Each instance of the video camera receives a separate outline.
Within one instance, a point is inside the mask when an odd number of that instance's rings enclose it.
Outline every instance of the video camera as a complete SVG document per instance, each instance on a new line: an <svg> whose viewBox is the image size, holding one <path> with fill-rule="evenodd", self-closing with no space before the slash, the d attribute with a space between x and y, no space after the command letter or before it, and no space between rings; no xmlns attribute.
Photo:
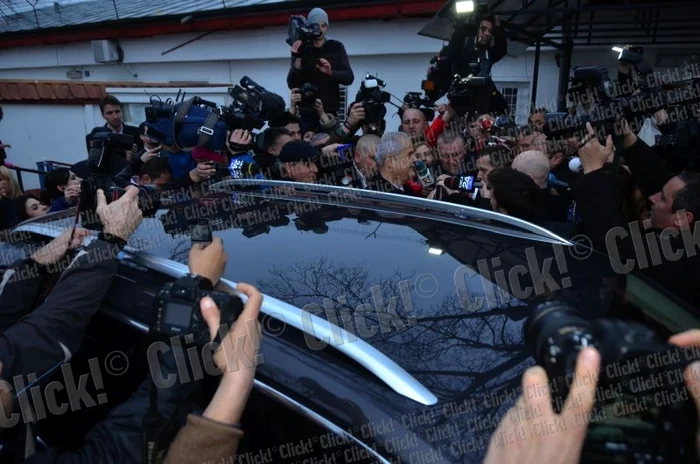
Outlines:
<svg viewBox="0 0 700 464"><path fill-rule="evenodd" d="M620 120L624 118L633 130L641 126L641 121L667 106L667 97L659 86L649 85L648 78L653 71L640 54L630 49L625 49L620 52L618 60L632 65L639 78L640 86L639 92L632 95L620 96L617 88L610 78L606 67L600 66L575 67L570 82L569 98L576 105L580 104L589 108L588 115L574 117L566 113L550 113L545 116L546 122L543 131L548 138L567 138L575 136L585 137L586 133L585 125L588 121L598 132L599 138L603 139L608 135L620 135Z"/></svg>
<svg viewBox="0 0 700 464"><path fill-rule="evenodd" d="M435 116L435 112L433 108L435 103L428 98L422 96L420 92L408 92L404 98L403 102L410 108L419 109L425 116L427 121L432 121Z"/></svg>
<svg viewBox="0 0 700 464"><path fill-rule="evenodd" d="M88 139L91 145L88 157L88 168L91 175L82 181L78 207L81 217L81 225L86 228L101 231L102 225L95 212L97 207L97 191L102 188L107 204L120 198L127 191L115 184L111 177L119 153L132 148L133 144L133 137L128 135L115 133L105 128L98 128ZM139 207L142 211L144 216L152 216L159 207L160 201L154 187L146 186L137 186L139 190Z"/></svg>
<svg viewBox="0 0 700 464"><path fill-rule="evenodd" d="M206 296L212 298L221 312L221 324L229 329L243 311L243 304L240 298L226 293L209 290L201 290L200 281L196 276L186 275L172 283L166 283L154 298L153 317L150 327L150 333L165 338L193 334L195 343L199 346L204 346L210 342L210 335L208 326L202 315L200 308L200 300Z"/></svg>
<svg viewBox="0 0 700 464"><path fill-rule="evenodd" d="M174 146L183 151L188 151L195 147L204 148L218 152L225 152L228 132L237 129L253 130L262 128L269 119L285 111L285 100L280 96L268 91L245 75L238 85L228 92L234 100L232 104L218 108L215 103L195 97L173 104L161 101L156 97L151 98L151 105L146 108L146 123L149 137L164 145Z"/></svg>
<svg viewBox="0 0 700 464"><path fill-rule="evenodd" d="M579 351L587 346L594 346L601 355L601 369L596 392L596 402L581 455L581 462L638 462L637 456L646 456L644 462L696 462L696 440L697 417L696 409L684 383L684 370L695 358L693 352L662 342L651 329L638 323L607 319L589 320L587 315L562 301L549 301L536 306L524 327L525 339L538 364L544 367L549 378L554 410L560 412L569 393Z"/></svg>
<svg viewBox="0 0 700 464"><path fill-rule="evenodd" d="M463 116L467 113L480 114L488 113L490 109L488 103L489 99L485 99L485 95L489 93L489 82L488 78L477 76L475 72L466 77L455 75L450 84L449 90L447 94L450 104L458 116ZM472 69L478 68L478 64L472 64Z"/></svg>
<svg viewBox="0 0 700 464"><path fill-rule="evenodd" d="M449 47L445 46L441 50L439 54L430 59L430 66L426 75L426 79L422 81L421 87L429 99L436 101L440 99L447 91L449 87L452 69L452 62L448 56Z"/></svg>
<svg viewBox="0 0 700 464"><path fill-rule="evenodd" d="M319 48L314 46L314 42L322 37L323 33L319 24L310 24L304 16L294 15L290 17L288 29L288 36L285 42L292 47L296 41L301 41L302 45L296 57L301 58L302 62L302 69L314 69L319 57Z"/></svg>
<svg viewBox="0 0 700 464"><path fill-rule="evenodd" d="M384 119L387 111L384 103L390 103L391 96L388 92L381 90L386 86L385 82L367 73L362 83L355 99L356 103L361 102L365 112L365 123L369 124L376 123Z"/></svg>

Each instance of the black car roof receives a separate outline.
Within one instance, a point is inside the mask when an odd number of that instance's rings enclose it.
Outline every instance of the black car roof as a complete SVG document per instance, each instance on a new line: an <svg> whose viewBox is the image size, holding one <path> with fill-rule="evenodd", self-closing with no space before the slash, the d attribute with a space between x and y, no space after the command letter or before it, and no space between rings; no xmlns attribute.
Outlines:
<svg viewBox="0 0 700 464"><path fill-rule="evenodd" d="M371 192L287 183L264 182L264 188L287 186L285 195L273 195L269 190L231 191L233 184L221 184L215 189L220 192L194 202L163 208L155 218L146 218L129 243L135 260L142 250L146 267L175 266L185 271L190 246L186 221L200 217L212 218L215 234L222 237L229 258L224 277L230 281L254 283L264 294L331 322L329 343L352 357L352 344L361 341L375 348L411 376L395 389L413 400L415 410L425 410L433 394L439 403L431 408L431 423L457 427L465 444L476 440L483 445L472 453L447 453L455 437L444 436L434 442L456 461L473 460L482 455L493 427L477 425L478 417L495 417L515 399L508 394L518 386L521 372L534 362L523 336L523 325L534 304L544 298L563 298L589 317L604 314L614 297L611 290L621 278L612 271L608 259L596 252L576 257L570 242L530 224L490 212L432 201ZM525 268L523 286L533 286L531 294L517 297L508 285L501 285L520 266ZM69 215L23 225L22 230L60 229L72 224ZM547 265L551 279L546 286L538 276ZM294 376L291 366L266 366ZM393 398L385 406L401 404L404 412L408 403ZM459 414L440 414L451 404ZM336 195L350 192L341 203ZM376 366L375 374L381 376L382 365ZM311 402L323 403L322 398L311 398ZM332 331L337 325L347 332ZM416 423L408 428L426 428ZM375 392L373 401L381 409Z"/></svg>

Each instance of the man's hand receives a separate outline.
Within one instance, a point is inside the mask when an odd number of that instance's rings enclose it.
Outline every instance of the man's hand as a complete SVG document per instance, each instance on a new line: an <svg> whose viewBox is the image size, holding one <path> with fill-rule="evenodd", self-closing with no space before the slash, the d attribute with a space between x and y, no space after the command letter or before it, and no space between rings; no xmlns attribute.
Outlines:
<svg viewBox="0 0 700 464"><path fill-rule="evenodd" d="M325 113L325 112L322 101L321 100L317 98L314 107L319 116L323 116Z"/></svg>
<svg viewBox="0 0 700 464"><path fill-rule="evenodd" d="M198 163L196 168L190 171L189 175L191 180L195 183L199 183L207 180L216 174L216 169L212 167L212 165L207 162Z"/></svg>
<svg viewBox="0 0 700 464"><path fill-rule="evenodd" d="M586 348L578 356L575 375L569 395L560 414L554 412L549 391L548 379L544 369L538 366L527 369L522 378L523 393L516 404L505 416L492 436L484 463L489 464L507 464L511 463L526 464L555 463L575 463L579 460L587 429L587 419L595 403L595 391L597 382L584 382L579 380L591 375L597 379L600 366L600 356L594 348ZM555 432L542 434L542 430Z"/></svg>
<svg viewBox="0 0 700 464"><path fill-rule="evenodd" d="M442 117L445 124L449 124L456 115L456 113L452 107L448 104Z"/></svg>
<svg viewBox="0 0 700 464"><path fill-rule="evenodd" d="M669 119L668 112L664 109L662 109L654 113L653 117L655 121L657 126L663 125L667 123L668 123Z"/></svg>
<svg viewBox="0 0 700 464"><path fill-rule="evenodd" d="M296 115L297 107L299 105L302 103L302 95L299 88L295 88L291 90L290 97L290 113Z"/></svg>
<svg viewBox="0 0 700 464"><path fill-rule="evenodd" d="M614 148L613 140L610 134L606 139L606 145L602 146L598 140L596 133L591 124L587 122L586 124L587 134L587 141L578 151L580 160L585 174L601 169L613 152Z"/></svg>
<svg viewBox="0 0 700 464"><path fill-rule="evenodd" d="M252 389L257 364L261 341L261 328L258 318L263 298L261 293L253 286L243 283L239 283L236 290L247 296L247 301L241 314L221 342L221 346L214 355L213 360L217 367L223 370L223 376L219 387L203 415L215 421L231 425L239 423L249 395ZM205 296L200 303L200 307L203 317L207 324L213 341L220 328L220 312L211 298ZM236 353L234 349L241 349L242 353Z"/></svg>
<svg viewBox="0 0 700 464"><path fill-rule="evenodd" d="M323 147L321 152L325 155L329 155L336 154L337 156L337 148L342 144L337 143L329 145Z"/></svg>
<svg viewBox="0 0 700 464"><path fill-rule="evenodd" d="M253 138L251 134L248 130L240 129L235 129L231 134L229 139L229 143L233 145L234 144L239 145L248 146L252 144Z"/></svg>
<svg viewBox="0 0 700 464"><path fill-rule="evenodd" d="M75 249L81 246L84 239L90 235L90 231L83 228L76 228L74 232L72 228L67 230L49 243L35 252L31 257L32 260L44 266L58 262L66 253L67 251Z"/></svg>
<svg viewBox="0 0 700 464"><path fill-rule="evenodd" d="M700 418L700 361L695 361L686 368L685 373L685 381L688 392L692 397ZM700 347L700 329L692 329L673 336L669 339L669 343L682 347ZM696 445L698 457L700 457L700 429L697 430Z"/></svg>
<svg viewBox="0 0 700 464"><path fill-rule="evenodd" d="M347 120L347 124L352 127L355 128L359 127L364 120L366 115L365 116L365 111L362 103L358 102L359 103L355 103L351 106L351 110Z"/></svg>
<svg viewBox="0 0 700 464"><path fill-rule="evenodd" d="M302 40L297 40L291 47L291 52L294 56L298 55L303 44ZM299 70L301 69L301 58L296 58L294 61L294 67Z"/></svg>
<svg viewBox="0 0 700 464"><path fill-rule="evenodd" d="M76 202L80 195L81 189L81 185L71 185L66 188L64 194L65 199L67 203L72 204Z"/></svg>
<svg viewBox="0 0 700 464"><path fill-rule="evenodd" d="M148 150L142 154L140 158L143 163L145 163L149 160L158 156L161 149L161 145L158 146Z"/></svg>
<svg viewBox="0 0 700 464"><path fill-rule="evenodd" d="M208 246L200 243L193 244L189 254L189 268L191 273L204 277L210 280L215 287L224 273L227 261L227 254L224 249L221 237L214 237L212 242Z"/></svg>
<svg viewBox="0 0 700 464"><path fill-rule="evenodd" d="M323 59L319 59L319 61L316 67L319 70L324 74L328 76L331 76L332 72L331 64L328 60L321 58Z"/></svg>
<svg viewBox="0 0 700 464"><path fill-rule="evenodd" d="M135 187L130 186L126 188L126 192L122 197L108 205L106 202L104 191L100 188L97 192L97 205L96 212L103 226L104 232L118 237L126 242L142 221L143 215L138 205L138 198L139 190Z"/></svg>

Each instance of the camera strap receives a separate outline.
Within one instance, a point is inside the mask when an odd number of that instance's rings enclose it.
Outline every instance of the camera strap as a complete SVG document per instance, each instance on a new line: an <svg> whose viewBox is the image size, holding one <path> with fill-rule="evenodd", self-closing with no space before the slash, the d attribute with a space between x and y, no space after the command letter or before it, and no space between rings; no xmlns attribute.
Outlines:
<svg viewBox="0 0 700 464"><path fill-rule="evenodd" d="M210 112L205 121L198 131L199 137L197 147L202 148L206 146L209 142L214 133L214 129L220 118L218 114L214 112Z"/></svg>

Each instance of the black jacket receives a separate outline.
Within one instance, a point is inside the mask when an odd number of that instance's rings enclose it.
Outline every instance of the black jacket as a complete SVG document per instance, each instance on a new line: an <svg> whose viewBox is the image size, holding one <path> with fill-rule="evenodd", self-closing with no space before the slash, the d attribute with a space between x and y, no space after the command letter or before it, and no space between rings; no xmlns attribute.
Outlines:
<svg viewBox="0 0 700 464"><path fill-rule="evenodd" d="M456 29L452 36L448 45L448 56L452 64L452 75L456 74L465 77L471 74L470 63L480 63L480 71L478 75L484 77L490 77L492 65L501 60L507 54L507 39L502 27L494 27L492 39L493 46L483 47L479 46L475 46L476 37L473 32L473 25L469 24Z"/></svg>
<svg viewBox="0 0 700 464"><path fill-rule="evenodd" d="M415 192L410 184L403 184L403 190L398 189L391 183L384 178L378 173L371 179L367 180L367 189L381 192L399 194L413 196L421 196L416 192Z"/></svg>
<svg viewBox="0 0 700 464"><path fill-rule="evenodd" d="M609 255L614 269L621 274L640 271L672 293L696 307L700 302L700 256L690 237L693 232L675 234L656 230L641 230L637 223L625 224L620 207L620 195L615 176L610 170L601 169L582 176L573 184L572 191L583 221L583 231L589 238L595 248ZM638 140L636 144L623 152L635 182L647 197L659 191L672 176L665 165L644 142ZM657 251L667 249L672 253L680 253L680 259L674 260ZM656 245L657 250L650 250L648 243L651 238ZM688 250L694 250L695 256L689 256Z"/></svg>
<svg viewBox="0 0 700 464"><path fill-rule="evenodd" d="M341 42L334 40L326 40L322 47L314 50L315 59L325 59L329 61L332 71L331 76L325 75L315 67L314 62L309 64L309 69L302 67L301 71L294 66L296 58L292 57L291 64L287 77L288 89L301 88L306 83L310 83L318 89L317 98L322 100L325 112L329 114L337 114L340 103L340 94L339 89L340 85L351 86L355 80L345 48Z"/></svg>
<svg viewBox="0 0 700 464"><path fill-rule="evenodd" d="M3 299L3 324L9 324L13 318L22 317L19 321L5 330L0 336L0 359L3 363L2 377L6 379L33 374L40 375L56 365L64 362L78 350L86 328L105 295L117 270L117 256L120 250L117 245L97 240L82 251L70 262L60 262L68 265L53 290L42 304L32 311L33 305L44 278L27 274L30 278L22 279L22 275L14 273L20 278L4 288ZM25 262L14 270L40 271L30 262ZM14 301L14 297L22 297L21 301Z"/></svg>
<svg viewBox="0 0 700 464"><path fill-rule="evenodd" d="M569 208L571 201L571 196L566 192L562 192L558 195L554 194L550 189L546 188L544 189L540 189L536 209L536 218L541 221L548 221L565 223L567 221Z"/></svg>

